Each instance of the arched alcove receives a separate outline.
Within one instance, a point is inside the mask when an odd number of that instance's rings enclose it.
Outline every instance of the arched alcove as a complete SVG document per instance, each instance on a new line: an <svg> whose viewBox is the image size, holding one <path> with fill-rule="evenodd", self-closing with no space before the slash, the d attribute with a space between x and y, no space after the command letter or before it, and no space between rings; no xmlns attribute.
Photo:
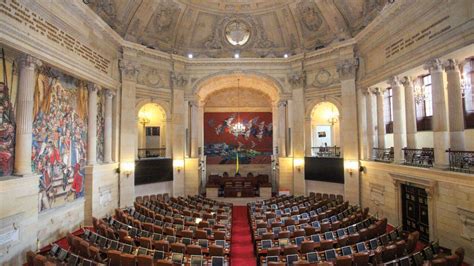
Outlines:
<svg viewBox="0 0 474 266"><path fill-rule="evenodd" d="M153 157L166 157L166 142L167 126L166 128L167 120L167 116L163 107L156 103L152 103L148 103L142 104L138 110L137 117L137 144L138 152L137 154L138 158Z"/></svg>
<svg viewBox="0 0 474 266"><path fill-rule="evenodd" d="M311 119L311 147L316 147L316 149L313 149L312 153L316 152L318 147L332 146L336 146L340 147L340 116L339 110L336 105L328 101L324 101L319 103L314 106L312 110L310 115Z"/></svg>

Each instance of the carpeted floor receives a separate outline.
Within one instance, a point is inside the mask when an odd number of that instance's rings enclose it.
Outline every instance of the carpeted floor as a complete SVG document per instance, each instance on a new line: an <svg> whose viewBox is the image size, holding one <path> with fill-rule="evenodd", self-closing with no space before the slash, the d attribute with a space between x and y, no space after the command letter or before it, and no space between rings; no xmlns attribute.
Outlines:
<svg viewBox="0 0 474 266"><path fill-rule="evenodd" d="M246 206L233 206L232 228L231 255L231 265L235 266L244 265L246 266L251 265L256 265L256 257L254 256L253 247L250 230L248 223L248 219L247 208Z"/></svg>

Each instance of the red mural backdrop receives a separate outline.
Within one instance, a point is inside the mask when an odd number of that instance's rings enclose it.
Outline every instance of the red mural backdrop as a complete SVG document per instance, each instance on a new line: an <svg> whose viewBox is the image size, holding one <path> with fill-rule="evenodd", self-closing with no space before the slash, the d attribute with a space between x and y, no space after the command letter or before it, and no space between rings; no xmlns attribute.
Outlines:
<svg viewBox="0 0 474 266"><path fill-rule="evenodd" d="M272 137L273 129L271 112L244 112L239 114L240 122L245 125L246 130L243 135L236 135L231 132L231 128L237 121L237 112L209 112L204 114L204 138L205 150L204 152L207 157L207 164L235 164L238 155L240 164L267 164L271 163L272 147Z"/></svg>

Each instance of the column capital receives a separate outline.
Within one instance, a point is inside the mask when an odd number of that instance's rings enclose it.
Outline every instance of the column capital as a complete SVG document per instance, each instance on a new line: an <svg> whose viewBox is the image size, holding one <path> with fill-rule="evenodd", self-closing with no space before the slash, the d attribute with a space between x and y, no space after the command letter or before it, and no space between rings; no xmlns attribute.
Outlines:
<svg viewBox="0 0 474 266"><path fill-rule="evenodd" d="M391 76L387 82L392 88L396 87L400 87L401 83L401 82L398 76L392 76L392 78Z"/></svg>
<svg viewBox="0 0 474 266"><path fill-rule="evenodd" d="M87 86L89 93L93 93L98 91L100 88L100 86L94 83L90 82L87 85Z"/></svg>
<svg viewBox="0 0 474 266"><path fill-rule="evenodd" d="M184 88L188 83L188 78L184 75L180 73L176 72L172 71L174 72L171 72L171 79L174 88Z"/></svg>
<svg viewBox="0 0 474 266"><path fill-rule="evenodd" d="M355 79L355 75L358 67L358 60L355 58L351 58L353 59L348 59L338 62L336 68L337 66L337 71L339 75L339 80L344 80Z"/></svg>
<svg viewBox="0 0 474 266"><path fill-rule="evenodd" d="M373 93L377 95L382 95L383 97L384 92L385 94L386 88L376 87L374 88L373 89Z"/></svg>
<svg viewBox="0 0 474 266"><path fill-rule="evenodd" d="M424 68L425 70L429 70L430 72L430 73L434 71L442 71L444 67L441 60L438 58L434 58L425 63Z"/></svg>
<svg viewBox="0 0 474 266"><path fill-rule="evenodd" d="M136 81L138 75L140 70L140 66L139 63L128 60L122 59L119 62L119 67L121 71L122 75L122 80Z"/></svg>
<svg viewBox="0 0 474 266"><path fill-rule="evenodd" d="M286 107L288 103L288 101L286 100L280 100L277 102L277 106L280 107Z"/></svg>
<svg viewBox="0 0 474 266"><path fill-rule="evenodd" d="M404 76L401 80L402 85L406 88L407 87L412 87L413 85L413 81L412 77L408 76Z"/></svg>
<svg viewBox="0 0 474 266"><path fill-rule="evenodd" d="M35 68L40 67L43 65L41 60L38 59L28 54L23 54L16 59L19 64L20 67L28 67Z"/></svg>
<svg viewBox="0 0 474 266"><path fill-rule="evenodd" d="M111 89L104 89L104 95L108 98L112 98L116 95L116 91Z"/></svg>
<svg viewBox="0 0 474 266"><path fill-rule="evenodd" d="M369 87L365 88L361 88L360 90L364 96L367 96L371 94L372 92L371 88Z"/></svg>
<svg viewBox="0 0 474 266"><path fill-rule="evenodd" d="M444 63L444 67L446 71L458 71L459 73L459 65L456 59L449 59Z"/></svg>
<svg viewBox="0 0 474 266"><path fill-rule="evenodd" d="M306 75L305 71L297 71L299 72L295 72L289 75L288 76L288 80L291 85L293 88L304 87L305 85L306 79Z"/></svg>

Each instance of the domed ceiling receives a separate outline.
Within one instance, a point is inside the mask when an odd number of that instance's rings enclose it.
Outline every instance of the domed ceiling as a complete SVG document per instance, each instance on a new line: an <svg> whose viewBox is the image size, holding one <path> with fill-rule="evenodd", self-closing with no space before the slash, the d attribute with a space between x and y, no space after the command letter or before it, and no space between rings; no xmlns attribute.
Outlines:
<svg viewBox="0 0 474 266"><path fill-rule="evenodd" d="M281 57L284 53L292 54L319 49L354 36L376 16L385 4L387 0L303 0L299 1L283 0L123 0L89 0L89 6L119 34L127 40L166 52L185 55L192 52L195 57L232 57L235 52L239 52L242 57Z"/></svg>

